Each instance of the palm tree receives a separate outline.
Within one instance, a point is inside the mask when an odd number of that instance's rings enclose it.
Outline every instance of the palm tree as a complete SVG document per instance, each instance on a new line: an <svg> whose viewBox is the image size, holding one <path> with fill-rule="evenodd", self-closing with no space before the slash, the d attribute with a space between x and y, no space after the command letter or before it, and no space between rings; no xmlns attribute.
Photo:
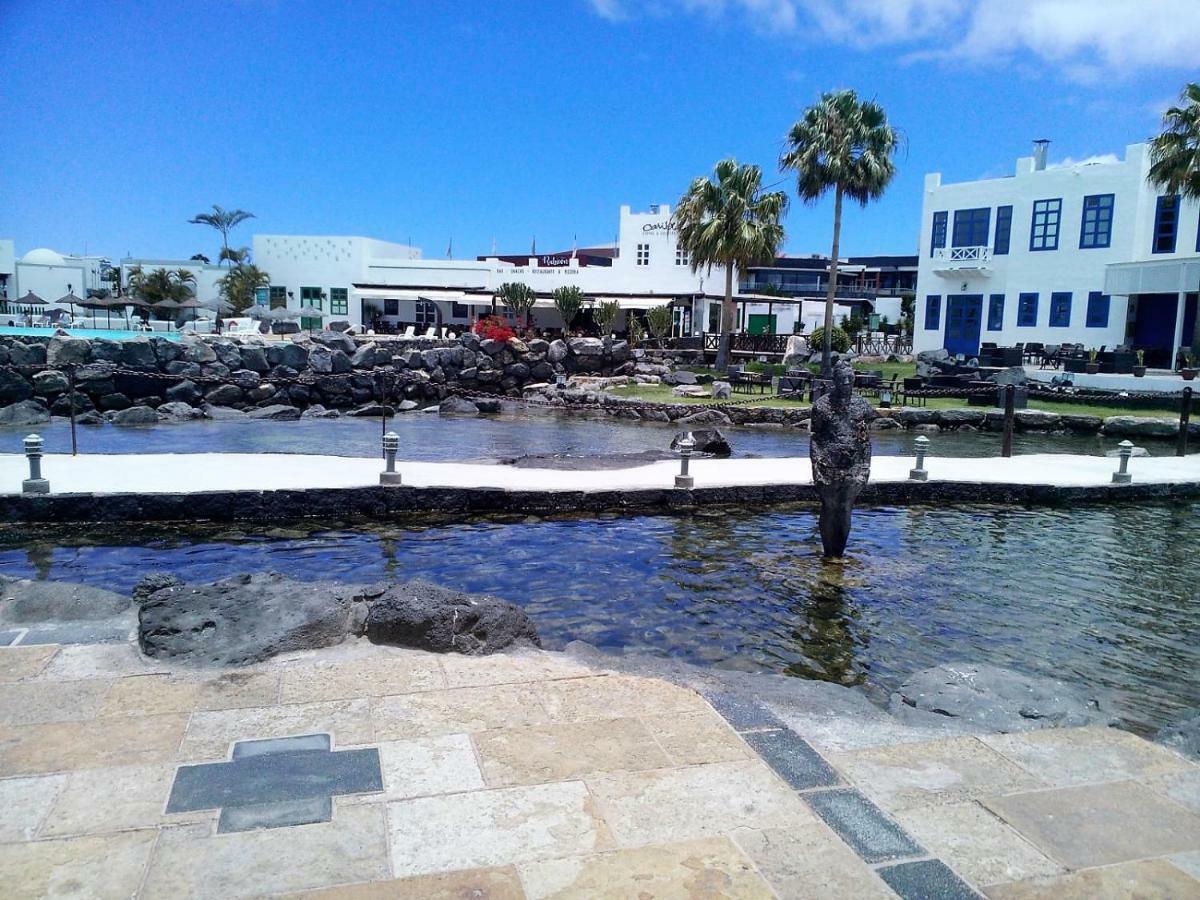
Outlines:
<svg viewBox="0 0 1200 900"><path fill-rule="evenodd" d="M168 270L160 268L145 272L139 267L134 267L129 271L128 284L129 293L138 298L152 304L167 300L181 301L193 296L192 286L196 280L194 275L186 269Z"/></svg>
<svg viewBox="0 0 1200 900"><path fill-rule="evenodd" d="M806 203L814 203L832 187L835 195L833 236L824 323L822 375L827 378L831 375L831 341L836 290L843 200L848 197L864 206L881 196L896 172L892 158L899 145L899 133L890 125L883 107L871 100L860 101L853 89L824 93L818 103L808 108L787 134L787 147L780 159L780 169L796 171L798 196Z"/></svg>
<svg viewBox="0 0 1200 900"><path fill-rule="evenodd" d="M727 369L734 318L733 287L734 268L772 262L784 237L781 219L789 203L785 192L763 192L761 167L749 164L739 165L735 159L729 158L717 163L714 169L715 180L703 176L695 179L681 199L673 216L678 245L688 253L691 268L694 273L703 268L710 272L717 265L725 267L725 290L722 305L721 341L716 364L719 369Z"/></svg>
<svg viewBox="0 0 1200 900"><path fill-rule="evenodd" d="M1187 83L1181 93L1178 105L1168 108L1163 116L1163 132L1150 141L1150 168L1148 174L1149 182L1169 195L1189 199L1200 200L1200 83ZM1200 354L1200 316L1197 321L1191 340L1193 354Z"/></svg>
<svg viewBox="0 0 1200 900"><path fill-rule="evenodd" d="M238 209L227 211L218 205L214 204L212 213L200 213L188 221L192 224L200 224L209 226L221 232L223 253L221 259L228 259L225 255L229 250L228 236L231 229L247 219L254 218L254 214Z"/></svg>
<svg viewBox="0 0 1200 900"><path fill-rule="evenodd" d="M228 273L217 282L222 298L228 302L237 313L241 313L254 303L257 289L269 286L270 282L269 274L255 265L244 264L231 268Z"/></svg>
<svg viewBox="0 0 1200 900"><path fill-rule="evenodd" d="M225 247L220 251L218 263L229 262L232 267L248 263L250 261L251 251L249 247L233 248Z"/></svg>

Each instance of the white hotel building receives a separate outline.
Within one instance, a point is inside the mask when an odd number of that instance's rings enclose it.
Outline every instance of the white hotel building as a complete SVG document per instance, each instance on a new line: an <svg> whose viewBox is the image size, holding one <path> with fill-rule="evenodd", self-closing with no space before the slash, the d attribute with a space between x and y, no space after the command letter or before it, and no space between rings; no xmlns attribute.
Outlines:
<svg viewBox="0 0 1200 900"><path fill-rule="evenodd" d="M1172 366L1177 349L1192 342L1200 283L1200 205L1161 195L1146 181L1149 165L1147 144L1130 144L1122 161L1046 167L1046 142L1037 142L1034 156L1018 159L1014 176L943 185L939 172L925 178L920 245L914 350L945 348L955 354L975 355L984 341L1003 346L1034 342L1049 344L1078 343L1089 349L1124 345L1144 350L1148 366Z"/></svg>
<svg viewBox="0 0 1200 900"><path fill-rule="evenodd" d="M253 242L254 263L270 274L271 286L260 294L259 302L275 307L319 306L327 321L344 321L369 327L378 322L464 328L492 307L494 294L505 281L529 284L539 297L532 316L537 327L562 328L563 324L552 303L551 292L561 286L577 286L590 302L616 301L625 314L671 303L674 309L675 335L692 335L717 329L725 279L722 266L693 273L687 253L678 246L669 205L662 204L638 213L626 205L620 208L618 242L549 254L487 256L475 259L425 259L419 248L361 237L333 236L254 235ZM808 313L802 304L774 298L745 304L741 313L747 321L765 319L776 333L792 334L797 318ZM625 315L615 324L618 332L625 329Z"/></svg>

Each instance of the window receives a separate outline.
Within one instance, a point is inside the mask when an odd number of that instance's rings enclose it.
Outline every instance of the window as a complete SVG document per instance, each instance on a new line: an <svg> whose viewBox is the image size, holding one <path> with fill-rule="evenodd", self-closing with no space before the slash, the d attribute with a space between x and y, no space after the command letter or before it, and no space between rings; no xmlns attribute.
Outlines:
<svg viewBox="0 0 1200 900"><path fill-rule="evenodd" d="M301 297L300 295L301 306L311 305L317 309L323 309L322 302L322 289L319 287L301 287Z"/></svg>
<svg viewBox="0 0 1200 900"><path fill-rule="evenodd" d="M1110 246L1114 203L1114 194L1084 196L1081 228L1080 249L1099 248L1106 248Z"/></svg>
<svg viewBox="0 0 1200 900"><path fill-rule="evenodd" d="M1110 296L1097 291L1089 292L1086 320L1086 327L1094 327L1103 328L1108 326L1109 320Z"/></svg>
<svg viewBox="0 0 1200 900"><path fill-rule="evenodd" d="M1009 205L997 207L993 255L1008 255L1010 247L1011 226L1013 207Z"/></svg>
<svg viewBox="0 0 1200 900"><path fill-rule="evenodd" d="M1047 199L1034 202L1030 240L1030 251L1054 250L1058 249L1058 237L1062 203L1061 199Z"/></svg>
<svg viewBox="0 0 1200 900"><path fill-rule="evenodd" d="M938 295L929 295L926 299L925 319L924 328L928 331L935 331L939 329L940 325L940 313L941 297Z"/></svg>
<svg viewBox="0 0 1200 900"><path fill-rule="evenodd" d="M952 243L952 247L975 247L986 246L989 240L990 208L955 210Z"/></svg>
<svg viewBox="0 0 1200 900"><path fill-rule="evenodd" d="M675 266L688 266L690 261L688 252L686 249L677 247L675 254Z"/></svg>
<svg viewBox="0 0 1200 900"><path fill-rule="evenodd" d="M330 313L337 315L348 315L348 289L342 288L330 288Z"/></svg>
<svg viewBox="0 0 1200 900"><path fill-rule="evenodd" d="M1037 323L1038 293L1020 293L1018 303L1018 310L1017 325L1020 327L1034 327Z"/></svg>
<svg viewBox="0 0 1200 900"><path fill-rule="evenodd" d="M436 308L433 302L420 300L415 302L415 319L418 326L424 327L436 325L437 313Z"/></svg>
<svg viewBox="0 0 1200 900"><path fill-rule="evenodd" d="M1152 253L1174 253L1176 246L1178 219L1178 207L1177 196L1159 196L1157 200L1152 246Z"/></svg>
<svg viewBox="0 0 1200 900"><path fill-rule="evenodd" d="M638 244L636 252L636 264L639 266L649 266L650 248L650 244Z"/></svg>
<svg viewBox="0 0 1200 900"><path fill-rule="evenodd" d="M987 329L990 331L998 331L1003 329L1003 317L1005 296L1002 294L992 294L989 298Z"/></svg>
<svg viewBox="0 0 1200 900"><path fill-rule="evenodd" d="M720 333L722 329L721 326L721 312L722 314L721 304L717 303L714 304L710 303L708 307L708 332L713 333Z"/></svg>
<svg viewBox="0 0 1200 900"><path fill-rule="evenodd" d="M384 299L384 316L399 316L399 299Z"/></svg>
<svg viewBox="0 0 1200 900"><path fill-rule="evenodd" d="M451 314L453 318L469 318L470 314L470 308L465 304L451 301Z"/></svg>
<svg viewBox="0 0 1200 900"><path fill-rule="evenodd" d="M269 287L269 306L271 309L284 308L287 306L287 292L285 286L273 286Z"/></svg>
<svg viewBox="0 0 1200 900"><path fill-rule="evenodd" d="M1071 314L1072 296L1071 292L1053 292L1051 296L1049 323L1049 327L1069 327Z"/></svg>
<svg viewBox="0 0 1200 900"><path fill-rule="evenodd" d="M933 251L938 248L944 248L946 245L948 212L944 211L934 212L933 219L931 241L931 256L933 256Z"/></svg>

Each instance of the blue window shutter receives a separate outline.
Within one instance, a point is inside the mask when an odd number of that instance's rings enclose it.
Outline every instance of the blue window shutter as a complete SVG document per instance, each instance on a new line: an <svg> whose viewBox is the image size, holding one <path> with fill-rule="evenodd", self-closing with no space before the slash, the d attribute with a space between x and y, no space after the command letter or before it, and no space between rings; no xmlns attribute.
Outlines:
<svg viewBox="0 0 1200 900"><path fill-rule="evenodd" d="M1053 292L1051 296L1051 303L1048 323L1050 327L1069 327L1071 314L1072 296L1071 292Z"/></svg>
<svg viewBox="0 0 1200 900"><path fill-rule="evenodd" d="M1086 322L1086 327L1096 327L1103 328L1108 326L1111 301L1110 296L1099 291L1089 292Z"/></svg>
<svg viewBox="0 0 1200 900"><path fill-rule="evenodd" d="M1035 291L1030 293L1020 293L1018 301L1018 316L1017 325L1020 327L1035 327L1037 323L1038 295Z"/></svg>
<svg viewBox="0 0 1200 900"><path fill-rule="evenodd" d="M1001 294L991 294L989 300L987 330L992 331L1002 330L1003 326L1003 316L1005 295Z"/></svg>
<svg viewBox="0 0 1200 900"><path fill-rule="evenodd" d="M1157 197L1151 252L1156 254L1165 253L1174 253L1176 248L1179 205L1178 197L1171 195Z"/></svg>
<svg viewBox="0 0 1200 900"><path fill-rule="evenodd" d="M997 207L996 218L996 225L993 252L994 255L1007 255L1010 250L1011 227L1013 208L1010 204Z"/></svg>
<svg viewBox="0 0 1200 900"><path fill-rule="evenodd" d="M941 299L940 295L927 295L926 300L925 320L924 327L926 331L935 331L939 329L940 325L940 305Z"/></svg>
<svg viewBox="0 0 1200 900"><path fill-rule="evenodd" d="M939 211L934 213L933 218L931 240L931 256L933 256L933 250L946 247L948 212L944 211Z"/></svg>

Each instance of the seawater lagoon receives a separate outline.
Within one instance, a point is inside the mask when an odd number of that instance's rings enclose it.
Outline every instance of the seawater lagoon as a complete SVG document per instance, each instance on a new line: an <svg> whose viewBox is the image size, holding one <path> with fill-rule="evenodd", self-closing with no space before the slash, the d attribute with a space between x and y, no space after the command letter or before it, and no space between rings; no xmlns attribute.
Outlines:
<svg viewBox="0 0 1200 900"><path fill-rule="evenodd" d="M753 511L714 509L676 516L498 517L469 520L420 518L389 523L322 522L284 523L272 528L202 525L121 530L5 527L0 545L0 570L10 575L91 583L128 591L146 572L170 571L190 582L205 582L242 572L279 571L297 579L365 582L390 577L419 577L467 591L490 593L525 607L551 649L579 639L611 652L643 652L716 667L787 674L860 687L881 702L909 673L947 661L984 662L1065 680L1090 692L1129 728L1147 734L1200 705L1200 648L1190 636L1200 631L1200 504L1164 503L1077 508L990 506L867 508L858 510L848 558L841 564L822 562L814 507L802 506ZM427 460L510 457L531 454L605 455L663 448L672 428L550 415L461 420L411 413L388 423L402 436L402 457ZM80 429L81 447L90 452L283 451L367 456L377 451L380 427L378 419L311 420L296 422L236 422ZM807 434L790 430L742 428L729 430L736 455L785 456L807 453ZM1103 438L1017 435L1017 452L1103 453L1114 442ZM987 434L935 435L934 448L953 456L994 456L999 436ZM901 431L875 434L876 454L908 454L915 436ZM57 422L42 430L52 451L67 450L65 426Z"/></svg>

